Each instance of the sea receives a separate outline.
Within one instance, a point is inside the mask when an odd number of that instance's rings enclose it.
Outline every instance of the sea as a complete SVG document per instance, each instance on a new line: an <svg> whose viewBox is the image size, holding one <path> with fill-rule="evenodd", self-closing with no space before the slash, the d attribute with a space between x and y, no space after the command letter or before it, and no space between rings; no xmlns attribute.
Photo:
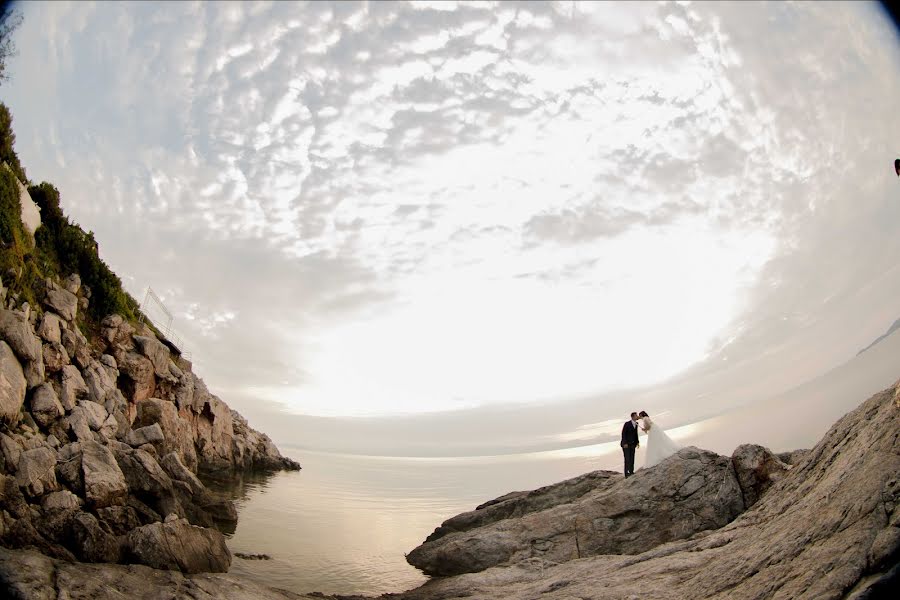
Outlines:
<svg viewBox="0 0 900 600"><path fill-rule="evenodd" d="M444 520L512 491L533 489L598 469L621 470L622 456L616 442L541 452L475 457L400 457L339 454L280 444L281 451L303 465L302 471L248 476L228 487L240 514L236 529L226 540L233 553L266 554L270 560L251 560L235 557L230 571L262 584L298 593L353 594L371 595L408 590L425 582L427 577L405 562L405 554L418 545ZM813 381L763 401L712 418L667 429L670 436L682 445L693 445L729 455L740 442L765 444L775 452L812 447L836 420L870 396L894 383L900 376L900 335L894 335L868 358L853 360ZM640 469L644 449L638 451L636 463Z"/></svg>

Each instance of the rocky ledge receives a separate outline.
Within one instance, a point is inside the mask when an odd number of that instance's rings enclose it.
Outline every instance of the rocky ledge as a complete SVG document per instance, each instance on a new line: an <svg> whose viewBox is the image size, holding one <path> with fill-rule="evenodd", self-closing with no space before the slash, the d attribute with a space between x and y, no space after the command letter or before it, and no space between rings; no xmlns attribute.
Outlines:
<svg viewBox="0 0 900 600"><path fill-rule="evenodd" d="M434 578L419 588L392 597L396 600L447 600L455 598L526 599L680 599L847 598L860 599L887 598L900 579L900 382L871 398L837 422L813 450L775 455L760 446L740 446L730 459L689 447L651 469L643 470L627 480L613 473L600 472L531 492L509 495L446 521L427 541L409 554L408 560L428 573L456 575Z"/></svg>
<svg viewBox="0 0 900 600"><path fill-rule="evenodd" d="M60 284L46 280L43 307L17 306L0 284L0 545L10 548L31 548L56 559L97 563L136 563L188 573L227 571L232 558L219 529L233 529L237 516L232 500L209 491L197 474L225 476L243 470L300 469L296 463L282 456L268 437L250 428L246 421L211 392L192 371L192 365L145 326L134 327L117 314L104 318L99 338L89 342L78 326L79 311L87 308L90 294L75 274Z"/></svg>

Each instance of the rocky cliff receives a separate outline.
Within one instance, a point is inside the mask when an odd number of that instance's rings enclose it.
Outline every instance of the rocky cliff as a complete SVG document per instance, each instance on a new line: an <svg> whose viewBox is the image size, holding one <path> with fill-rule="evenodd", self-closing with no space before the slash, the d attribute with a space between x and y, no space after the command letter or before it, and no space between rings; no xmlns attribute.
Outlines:
<svg viewBox="0 0 900 600"><path fill-rule="evenodd" d="M192 367L147 327L133 325L117 314L103 319L99 334L90 342L78 326L79 312L87 309L91 295L75 274L61 283L48 279L41 285L42 306L31 306L8 295L0 281L0 544L9 548L33 548L51 557L72 561L141 564L191 573L227 571L231 558L221 533L212 526L233 527L237 517L232 502L209 491L197 474L225 475L242 470L300 469L297 464L281 455L268 437L252 429L242 417L214 395L192 371Z"/></svg>
<svg viewBox="0 0 900 600"><path fill-rule="evenodd" d="M513 599L517 600L554 599L838 599L868 600L896 597L900 555L900 382L871 398L837 422L813 449L775 455L760 446L740 446L730 458L688 447L652 469L642 470L626 481L617 473L599 471L533 491L511 493L444 522L409 558L431 573L446 573L411 591L383 596L383 600ZM320 594L300 595L260 586L230 575L177 573L133 565L76 565L29 551L0 549L0 579L12 598L116 599L121 597L214 599L218 598L362 600L358 597L327 597ZM173 518L171 527L185 526Z"/></svg>
<svg viewBox="0 0 900 600"><path fill-rule="evenodd" d="M427 572L461 574L434 578L421 587L395 597L401 600L469 598L515 599L538 598L763 599L887 598L900 579L900 381L840 419L812 450L776 456L758 446L739 446L730 460L688 447L657 466L625 480L615 474L603 472L533 492L513 495L447 521L422 545L409 554L409 561ZM740 509L740 515L725 526L719 524Z"/></svg>

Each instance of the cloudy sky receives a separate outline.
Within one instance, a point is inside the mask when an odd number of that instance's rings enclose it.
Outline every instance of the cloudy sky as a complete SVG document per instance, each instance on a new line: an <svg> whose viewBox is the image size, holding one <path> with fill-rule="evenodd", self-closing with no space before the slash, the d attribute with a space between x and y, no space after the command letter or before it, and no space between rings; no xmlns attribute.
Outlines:
<svg viewBox="0 0 900 600"><path fill-rule="evenodd" d="M140 301L149 285L163 298L200 374L214 391L264 429L288 413L313 417L382 416L506 406L623 397L626 390L674 382L696 382L679 406L709 413L708 395L730 389L734 404L786 389L848 360L900 316L900 185L891 164L900 151L900 45L896 31L874 3L626 3L52 3L20 4L24 19L0 97L12 110L19 154L31 180L57 184L67 213L97 236L102 255Z"/></svg>

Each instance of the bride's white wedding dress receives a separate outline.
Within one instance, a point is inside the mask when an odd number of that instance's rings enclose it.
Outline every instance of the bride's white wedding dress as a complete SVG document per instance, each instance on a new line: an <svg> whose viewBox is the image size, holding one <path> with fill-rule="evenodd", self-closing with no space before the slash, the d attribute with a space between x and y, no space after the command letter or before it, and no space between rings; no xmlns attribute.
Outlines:
<svg viewBox="0 0 900 600"><path fill-rule="evenodd" d="M662 428L652 422L649 417L642 418L642 428L647 432L647 449L644 468L649 468L654 466L675 453L680 449L680 446L669 437Z"/></svg>

